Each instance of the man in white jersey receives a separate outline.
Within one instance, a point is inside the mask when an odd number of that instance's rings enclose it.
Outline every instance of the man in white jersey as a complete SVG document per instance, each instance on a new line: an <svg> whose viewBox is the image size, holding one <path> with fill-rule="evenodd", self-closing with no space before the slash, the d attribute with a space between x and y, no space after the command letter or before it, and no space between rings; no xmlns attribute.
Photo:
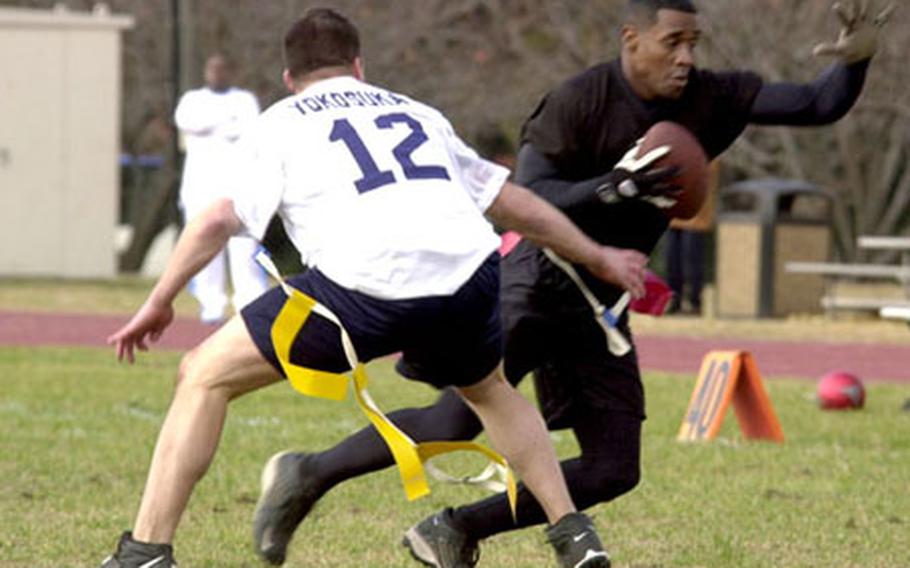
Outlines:
<svg viewBox="0 0 910 568"><path fill-rule="evenodd" d="M227 196L229 188L238 174L237 167L239 156L238 141L242 133L255 121L260 109L256 98L251 92L231 86L232 70L230 62L224 55L214 54L206 60L204 75L206 86L186 92L181 98L175 112L175 123L185 139L186 156L180 193L180 204L187 223L198 216L216 200ZM228 299L226 291L226 263L230 272L233 291L233 304L237 311L262 294L268 287L267 277L253 259L259 245L254 239L244 236L237 236L230 239L225 250L218 255L191 280L190 289L200 304L200 318L206 323L219 323L224 320ZM256 188L245 188L252 192Z"/></svg>
<svg viewBox="0 0 910 568"><path fill-rule="evenodd" d="M261 239L271 217L277 212L310 270L287 281L333 313L345 328L361 362L398 352L432 385L453 386L479 416L491 440L542 505L554 530L574 536L554 543L560 562L581 567L610 565L590 520L575 511L539 412L504 380L498 368L502 357L497 238L484 215L582 265L601 278L641 295L645 259L640 253L597 246L557 210L523 188L507 182L508 170L481 159L462 143L442 114L407 97L364 83L357 30L346 18L329 9L316 9L294 24L285 37L286 83L293 94L262 114L248 140L250 156L233 199L220 199L187 226L163 275L133 320L109 338L120 358L134 359L134 349L145 350L172 321L175 294L237 233ZM121 537L116 553L103 562L103 568L158 568L175 566L171 543L194 486L212 461L230 399L283 380L283 364L269 334L288 299L279 287L255 300L183 359L172 403L160 432L134 529ZM337 328L329 319L314 314L297 330L288 352L292 365L339 373L350 369ZM280 475L265 484L260 510L277 510L286 505ZM258 539L267 548L269 538Z"/></svg>

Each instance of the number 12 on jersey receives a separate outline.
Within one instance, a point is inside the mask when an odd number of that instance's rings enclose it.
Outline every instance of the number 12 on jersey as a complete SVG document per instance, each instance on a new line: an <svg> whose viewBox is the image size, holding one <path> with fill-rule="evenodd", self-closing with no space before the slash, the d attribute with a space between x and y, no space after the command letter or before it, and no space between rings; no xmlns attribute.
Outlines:
<svg viewBox="0 0 910 568"><path fill-rule="evenodd" d="M421 123L406 113L392 113L377 117L374 122L377 128L382 130L391 129L397 124L405 124L411 131L391 152L402 168L405 178L409 180L426 179L436 179L451 180L449 174L445 167L437 165L420 165L413 163L412 154L429 139ZM357 131L347 119L338 119L334 123L329 139L333 142L339 141L345 144L355 160L363 176L354 182L357 191L362 194L396 182L395 174L389 170L380 170L376 162Z"/></svg>

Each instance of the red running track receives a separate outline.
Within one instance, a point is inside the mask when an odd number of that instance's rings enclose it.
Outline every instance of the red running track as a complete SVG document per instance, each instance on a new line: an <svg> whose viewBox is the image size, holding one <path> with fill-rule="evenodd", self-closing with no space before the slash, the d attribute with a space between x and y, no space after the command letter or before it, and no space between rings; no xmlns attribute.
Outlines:
<svg viewBox="0 0 910 568"><path fill-rule="evenodd" d="M711 350L744 350L752 353L763 377L790 377L814 379L829 371L836 370L848 371L866 380L897 382L910 382L910 332L907 345L821 342L799 342L744 339L722 339L652 336L637 337L641 366L646 369L678 373L696 373L704 354Z"/></svg>
<svg viewBox="0 0 910 568"><path fill-rule="evenodd" d="M668 336L640 336L636 338L641 365L645 370L692 374L696 373L703 355L711 350L747 350L754 355L763 376L815 378L832 369L849 371L867 380L910 382L910 332L907 345L818 342L792 342L745 339L721 339ZM0 346L68 346L105 347L105 338L128 319L124 316L108 316L0 311ZM184 350L196 345L215 329L190 319L176 319L155 347L173 350Z"/></svg>
<svg viewBox="0 0 910 568"><path fill-rule="evenodd" d="M129 320L129 316L41 313L0 311L0 346L64 346L87 347L107 347L106 338ZM153 347L172 350L186 350L197 344L210 334L215 328L190 319L177 318L165 332L158 343Z"/></svg>

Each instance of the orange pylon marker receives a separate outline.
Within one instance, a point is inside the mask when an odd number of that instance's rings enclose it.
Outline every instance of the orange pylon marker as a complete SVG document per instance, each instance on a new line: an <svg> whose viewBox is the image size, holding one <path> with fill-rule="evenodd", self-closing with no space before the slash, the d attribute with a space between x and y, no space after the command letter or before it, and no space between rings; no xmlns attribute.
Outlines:
<svg viewBox="0 0 910 568"><path fill-rule="evenodd" d="M732 399L737 418L744 437L751 440L766 440L782 443L784 439L783 432L764 387L756 364L750 353L741 351L711 351L704 357L697 382L681 427L677 439L683 441L712 440L717 436Z"/></svg>

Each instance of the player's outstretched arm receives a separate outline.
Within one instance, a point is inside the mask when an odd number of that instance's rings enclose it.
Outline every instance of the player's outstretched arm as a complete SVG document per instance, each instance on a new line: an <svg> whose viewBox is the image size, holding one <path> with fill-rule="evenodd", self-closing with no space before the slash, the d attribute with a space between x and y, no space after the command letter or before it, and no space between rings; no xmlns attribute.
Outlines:
<svg viewBox="0 0 910 568"><path fill-rule="evenodd" d="M486 214L499 226L517 232L538 245L549 248L565 259L583 265L595 276L629 291L635 298L644 295L644 273L647 257L637 251L602 246L593 241L579 229L560 211L526 188L507 182Z"/></svg>
<svg viewBox="0 0 910 568"><path fill-rule="evenodd" d="M819 126L833 123L845 116L854 105L861 93L865 82L869 61L865 60L849 65L837 63L829 67L813 83L801 84L782 82L763 84L757 95L750 111L749 121L753 124L799 126Z"/></svg>
<svg viewBox="0 0 910 568"><path fill-rule="evenodd" d="M843 27L836 41L817 45L813 51L814 55L835 57L838 61L827 69L813 83L799 84L781 82L764 85L756 97L751 110L750 122L769 125L815 126L833 123L840 119L852 108L862 91L869 63L878 48L881 29L891 16L894 4L889 4L880 11L875 9L871 0L849 0L835 3L833 8Z"/></svg>
<svg viewBox="0 0 910 568"><path fill-rule="evenodd" d="M195 274L211 261L226 244L229 238L239 230L241 224L234 211L233 201L221 198L187 225L179 240L163 274L139 311L126 325L108 338L108 344L115 347L118 360L125 358L132 363L135 349L147 350L147 341L156 341L173 319L173 300Z"/></svg>

